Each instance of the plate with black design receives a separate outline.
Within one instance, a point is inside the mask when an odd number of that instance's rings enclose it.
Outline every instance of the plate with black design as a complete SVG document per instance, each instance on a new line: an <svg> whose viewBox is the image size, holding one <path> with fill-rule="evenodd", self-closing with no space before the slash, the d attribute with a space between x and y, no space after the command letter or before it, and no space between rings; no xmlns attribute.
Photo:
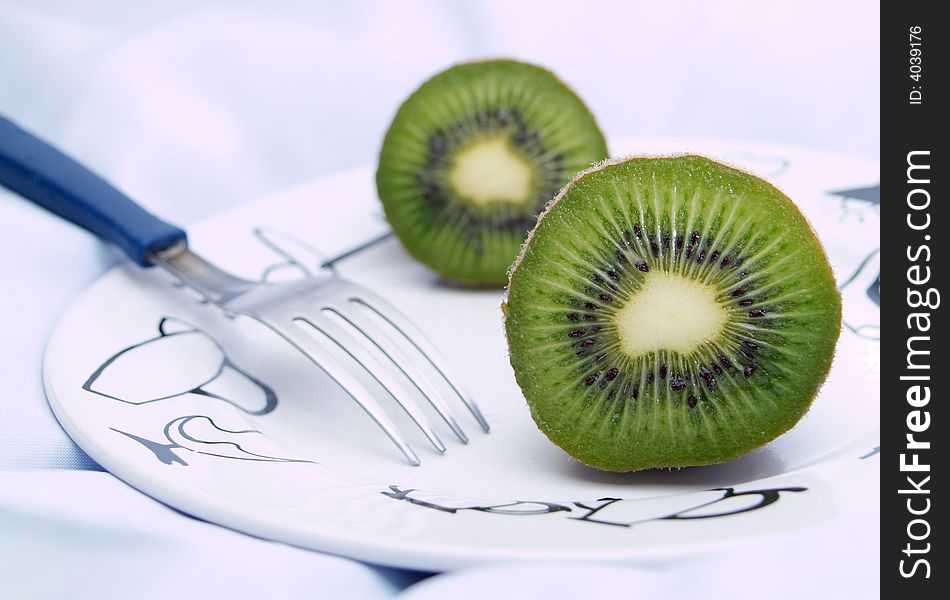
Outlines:
<svg viewBox="0 0 950 600"><path fill-rule="evenodd" d="M98 463L133 487L190 515L253 535L381 564L432 571L501 560L546 559L649 561L718 549L749 540L826 526L844 515L866 510L869 523L877 517L862 499L878 495L879 353L879 172L875 162L798 148L713 140L642 140L613 147L645 154L691 150L720 158L768 178L793 198L813 224L830 256L844 298L844 326L831 374L807 416L793 430L734 462L714 466L620 474L594 471L569 458L536 429L508 364L500 310L503 291L450 286L410 258L389 234L375 195L372 168L362 168L322 178L221 215L192 229L191 242L199 253L247 279L274 280L309 276L328 267L384 296L413 319L433 341L482 408L493 429L486 434L457 406L471 440L465 445L443 434L448 451L441 455L427 445L373 381L367 381L420 454L422 466L409 466L355 404L311 363L258 324L226 315L159 273L121 264L93 284L65 314L48 343L43 376L50 404L66 431Z"/></svg>

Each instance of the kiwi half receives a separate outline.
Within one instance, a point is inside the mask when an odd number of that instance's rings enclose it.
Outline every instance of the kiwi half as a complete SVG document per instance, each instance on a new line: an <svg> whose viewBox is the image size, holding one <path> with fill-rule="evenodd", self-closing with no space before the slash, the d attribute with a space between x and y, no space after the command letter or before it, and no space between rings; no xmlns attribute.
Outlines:
<svg viewBox="0 0 950 600"><path fill-rule="evenodd" d="M840 327L840 299L829 263L815 234L789 198L763 180L699 155L633 158L605 163L577 175L543 212L511 271L505 312L511 364L538 426L552 441L585 464L611 472L710 464L732 460L786 432L804 415L829 369Z"/></svg>
<svg viewBox="0 0 950 600"><path fill-rule="evenodd" d="M575 173L608 156L605 140L589 110L575 94L546 69L505 59L457 65L427 81L403 103L384 139L377 174L378 193L391 226L407 250L420 261L450 279L474 283L505 283L508 269L542 208Z"/></svg>

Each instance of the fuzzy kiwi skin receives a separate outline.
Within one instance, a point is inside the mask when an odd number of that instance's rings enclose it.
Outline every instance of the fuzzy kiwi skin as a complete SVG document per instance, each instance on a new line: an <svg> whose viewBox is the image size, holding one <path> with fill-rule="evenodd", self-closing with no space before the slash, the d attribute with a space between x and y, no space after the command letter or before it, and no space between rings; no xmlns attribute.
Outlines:
<svg viewBox="0 0 950 600"><path fill-rule="evenodd" d="M398 110L383 140L376 177L377 190L387 219L400 242L410 255L449 280L471 286L501 285L507 281L507 270L518 251L526 233L536 220L536 215L555 192L573 174L608 156L607 144L594 116L573 90L552 72L539 66L508 59L493 59L458 64L433 76L414 91ZM399 181L411 176L403 159L412 131L428 123L432 113L429 99L442 94L456 94L467 85L476 86L490 74L514 81L525 87L541 91L549 98L557 98L559 103L570 105L571 128L553 134L560 144L571 139L576 146L567 161L567 173L533 211L530 220L506 249L499 249L490 257L475 258L463 262L447 259L448 255L458 253L458 249L439 244L410 226L404 199L405 191Z"/></svg>
<svg viewBox="0 0 950 600"><path fill-rule="evenodd" d="M634 157L604 162L576 175L543 211L535 228L531 231L509 273L508 296L502 306L511 364L537 426L551 441L588 466L607 471L627 472L651 468L707 465L731 461L772 440L793 427L807 411L829 371L841 323L841 300L827 257L811 226L790 199L764 180L704 157L693 155L665 157ZM554 252L569 237L584 231L586 202L609 193L617 180L598 176L603 170L621 177L625 171L654 171L659 181L669 178L671 185L695 180L716 181L742 202L744 197L762 203L777 227L798 233L786 242L795 246L802 271L809 273L814 283L809 300L819 307L802 336L788 350L798 354L793 374L780 381L799 401L781 404L748 429L734 424L715 432L714 443L699 433L686 440L659 432L651 439L618 439L616 445L608 446L575 420L561 418L558 403L549 400L554 386L568 385L550 365L538 364L537 336L531 330L547 316L531 307L550 301L550 291L537 283L537 274L545 268L541 257Z"/></svg>

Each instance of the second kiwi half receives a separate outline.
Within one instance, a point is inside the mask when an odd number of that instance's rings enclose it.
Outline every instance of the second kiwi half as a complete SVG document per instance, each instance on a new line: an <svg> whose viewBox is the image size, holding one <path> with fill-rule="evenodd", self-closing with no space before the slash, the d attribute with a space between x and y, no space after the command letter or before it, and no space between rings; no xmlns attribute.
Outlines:
<svg viewBox="0 0 950 600"><path fill-rule="evenodd" d="M606 142L590 111L581 100L549 70L508 59L461 64L441 73L424 83L400 108L383 142L377 175L378 192L391 226L407 250L416 258L448 279L475 284L501 284L528 231L534 226L541 210L575 173L607 157Z"/></svg>

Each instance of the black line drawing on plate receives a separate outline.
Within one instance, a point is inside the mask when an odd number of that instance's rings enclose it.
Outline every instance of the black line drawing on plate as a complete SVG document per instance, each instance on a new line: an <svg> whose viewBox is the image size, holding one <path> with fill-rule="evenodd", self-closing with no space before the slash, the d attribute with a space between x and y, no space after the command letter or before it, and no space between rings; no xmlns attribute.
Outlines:
<svg viewBox="0 0 950 600"><path fill-rule="evenodd" d="M177 317L163 316L158 320L157 335L122 349L107 358L81 385L85 391L115 401L135 406L170 400L188 395L197 395L226 403L249 415L260 416L274 412L279 402L273 388L235 364L218 341L199 327ZM178 451L188 451L214 457L267 462L314 462L268 455L247 450L244 445L248 435L259 434L258 430L230 430L220 427L209 415L184 415L170 421L163 426L164 441L158 441L114 427L110 429L145 446L161 463L188 465ZM313 277L322 269L335 273L335 263L363 251L388 238L391 233L368 240L334 257L328 258L309 243L274 228L259 226L252 229L252 235L280 259L265 268L260 278L265 282L285 278L287 272L296 277ZM214 439L189 433L185 428L198 422L206 422ZM215 389L227 377L231 389L239 389L238 394ZM215 446L215 452L206 447Z"/></svg>
<svg viewBox="0 0 950 600"><path fill-rule="evenodd" d="M874 184L876 185L865 187L840 190L828 192L829 194L839 196L845 199L850 199L862 202L872 206L876 206L880 204L880 184Z"/></svg>
<svg viewBox="0 0 950 600"><path fill-rule="evenodd" d="M253 229L252 233L257 240L274 253L281 257L282 261L274 264L266 268L261 278L262 281L272 281L275 273L282 269L291 268L304 277L314 277L317 270L326 270L338 275L336 267L338 263L360 254L384 241L393 237L392 231L388 231L363 241L332 257L328 257L311 244L301 239L271 227L258 226Z"/></svg>
<svg viewBox="0 0 950 600"><path fill-rule="evenodd" d="M862 223L867 211L872 211L879 212L880 208L880 183L871 186L845 189L827 192L829 195L838 196L840 200L842 212L841 218L844 218L851 214L855 214Z"/></svg>
<svg viewBox="0 0 950 600"><path fill-rule="evenodd" d="M249 435L260 435L260 431L251 429L245 430L229 430L218 425L212 418L205 415L187 415L175 419L166 424L163 432L167 443L156 442L116 428L110 429L140 443L153 452L159 461L169 465L176 463L187 467L187 461L178 454L176 450L229 459L259 462L315 463L307 460L274 456L250 451L234 440L239 438L243 441ZM186 430L187 425L204 420L211 429L210 434L199 435Z"/></svg>
<svg viewBox="0 0 950 600"><path fill-rule="evenodd" d="M785 487L737 491L732 487L711 489L684 497L682 506L671 511L667 503L657 504L654 498L638 498L630 499L607 497L591 501L575 501L567 503L536 501L494 501L472 500L428 493L415 489L402 489L395 485L390 485L389 490L381 492L384 496L425 508L452 514L468 511L499 515L532 516L566 513L565 517L572 520L596 524L631 528L640 524L658 521L695 520L726 517L762 509L779 501L784 493L800 493L808 490L804 487ZM733 505L721 506L724 501L747 497L750 502L737 506Z"/></svg>
<svg viewBox="0 0 950 600"><path fill-rule="evenodd" d="M880 340L879 308L880 304L880 247L873 249L857 266L851 276L839 285L846 306L867 308L869 313L873 309L878 316L878 323L857 323L843 318L843 325L847 330L860 337L873 340ZM869 186L850 188L826 192L830 195L840 197L843 218L850 214L855 214L862 223L868 211L880 212L880 183ZM873 303L873 308L869 306L867 302Z"/></svg>
<svg viewBox="0 0 950 600"><path fill-rule="evenodd" d="M856 310L876 315L878 319L878 323L859 323L850 321L847 314L842 321L844 327L856 335L867 339L880 340L880 248L875 248L859 263L852 274L839 285L845 306L849 308L849 312Z"/></svg>
<svg viewBox="0 0 950 600"><path fill-rule="evenodd" d="M157 325L158 335L127 347L109 357L93 372L82 386L83 390L126 404L140 405L176 398L191 393L225 402L251 415L263 415L275 410L278 400L272 388L233 363L219 343L206 332L177 317L163 316ZM211 386L223 377L238 377L260 393L254 404L247 404L214 391ZM180 356L189 356L187 365L180 360Z"/></svg>
<svg viewBox="0 0 950 600"><path fill-rule="evenodd" d="M327 260L321 264L322 267L334 269L337 263L357 255L394 236L393 231L387 231L358 245Z"/></svg>
<svg viewBox="0 0 950 600"><path fill-rule="evenodd" d="M880 446L876 446L873 448L865 454L859 457L860 460L864 460L869 458L877 454L879 454L880 450Z"/></svg>
<svg viewBox="0 0 950 600"><path fill-rule="evenodd" d="M416 489L408 489L404 490L394 485L389 485L389 491L380 492L385 496L398 500L402 500L419 506L453 514L463 510L469 510L497 514L520 515L529 515L546 514L563 511L571 512L571 508L557 503L529 501L503 501L496 503L491 503L462 499L454 499L442 496L430 496Z"/></svg>
<svg viewBox="0 0 950 600"><path fill-rule="evenodd" d="M598 500L601 504L597 506L590 506L586 503L575 502L573 504L589 512L579 517L568 517L577 520L615 526L630 527L647 522L663 520L692 520L725 517L758 510L779 501L782 492L798 493L808 490L803 487L793 487L760 489L738 492L732 487L714 489L709 492L722 492L722 496L671 513L632 520L622 519L605 519L606 515L594 517L604 511L608 511L617 503L633 502L620 498L603 498ZM746 506L714 512L701 512L727 500L747 496L756 499L754 503Z"/></svg>
<svg viewBox="0 0 950 600"><path fill-rule="evenodd" d="M289 279L285 273L289 272L297 276L292 278L307 278L315 276L317 270L324 268L336 274L333 264L334 259L328 257L311 244L297 237L272 227L264 226L253 227L252 234L256 240L280 258L278 262L273 263L265 268L260 278L262 282L273 282Z"/></svg>
<svg viewBox="0 0 950 600"><path fill-rule="evenodd" d="M170 400L188 395L195 395L223 402L249 415L259 416L274 412L278 403L276 392L268 385L234 363L217 340L201 329L181 319L165 316L158 323L158 335L127 347L109 357L98 367L82 386L86 391L111 400L135 406ZM110 429L135 441L151 451L161 463L187 465L179 450L215 457L262 462L314 462L251 451L247 447L249 436L261 433L255 429L231 430L220 426L210 416L193 414L174 418L163 426L163 442L114 427ZM240 398L213 389L225 377L231 378L231 388L240 390ZM204 433L188 431L204 423L209 429ZM188 361L182 361L181 356L188 356Z"/></svg>

